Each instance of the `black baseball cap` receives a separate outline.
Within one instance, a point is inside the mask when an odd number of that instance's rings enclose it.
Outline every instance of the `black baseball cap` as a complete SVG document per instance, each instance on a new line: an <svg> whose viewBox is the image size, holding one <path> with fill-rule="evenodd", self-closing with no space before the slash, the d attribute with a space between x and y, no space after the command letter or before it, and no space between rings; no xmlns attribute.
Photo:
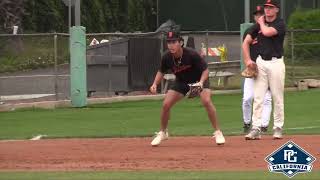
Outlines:
<svg viewBox="0 0 320 180"><path fill-rule="evenodd" d="M181 40L182 38L180 34L180 32L176 31L170 31L168 32L167 33L166 40L169 41Z"/></svg>
<svg viewBox="0 0 320 180"><path fill-rule="evenodd" d="M259 5L255 7L257 8L253 11L253 15L260 14L264 14L264 10L263 6Z"/></svg>
<svg viewBox="0 0 320 180"><path fill-rule="evenodd" d="M266 6L270 6L279 8L280 6L278 0L266 0L265 4L263 5Z"/></svg>

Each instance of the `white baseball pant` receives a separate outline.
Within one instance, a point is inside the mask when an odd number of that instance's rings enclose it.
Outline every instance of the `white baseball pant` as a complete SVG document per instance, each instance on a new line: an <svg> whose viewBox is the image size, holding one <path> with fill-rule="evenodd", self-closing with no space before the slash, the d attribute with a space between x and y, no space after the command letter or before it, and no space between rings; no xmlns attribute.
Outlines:
<svg viewBox="0 0 320 180"><path fill-rule="evenodd" d="M243 120L244 124L251 124L252 112L252 106L254 94L254 79L250 78L245 78L244 82L243 93L242 106L243 116ZM272 103L271 92L268 90L265 95L263 103L262 120L262 127L266 127L269 125L270 117L272 109Z"/></svg>
<svg viewBox="0 0 320 180"><path fill-rule="evenodd" d="M283 57L278 59L273 57L272 60L268 61L262 59L261 56L258 56L257 61L258 71L258 75L254 83L254 101L253 105L252 128L255 129L260 129L262 122L262 114L264 97L269 87L271 92L274 106L274 110L273 114L274 118L274 124L273 129L279 128L282 129L284 124L284 94L285 72L285 65L283 59Z"/></svg>

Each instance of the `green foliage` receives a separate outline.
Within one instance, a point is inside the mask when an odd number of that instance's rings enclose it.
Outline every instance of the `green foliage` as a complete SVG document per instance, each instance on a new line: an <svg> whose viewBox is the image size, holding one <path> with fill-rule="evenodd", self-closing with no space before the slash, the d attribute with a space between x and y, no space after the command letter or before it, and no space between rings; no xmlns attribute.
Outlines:
<svg viewBox="0 0 320 180"><path fill-rule="evenodd" d="M90 1L82 1L81 18L82 23L85 25L87 32L101 32L105 29L105 25L106 25L102 7L101 6L100 0L92 0Z"/></svg>
<svg viewBox="0 0 320 180"><path fill-rule="evenodd" d="M289 18L288 27L291 29L320 29L320 9L308 10L298 9L294 12L293 12Z"/></svg>
<svg viewBox="0 0 320 180"><path fill-rule="evenodd" d="M129 31L151 31L155 29L155 19L156 14L155 9L156 5L154 1L150 0L136 0L134 1L129 1L128 6L128 25Z"/></svg>
<svg viewBox="0 0 320 180"><path fill-rule="evenodd" d="M121 20L119 17L120 13L122 18L127 15L127 12L122 12L120 7L126 3L127 2L116 0L109 0L108 3L110 7L110 14L109 19L108 19L111 26L111 30L116 31L120 31L125 29L120 29L120 25L123 23L126 24L126 22ZM126 28L124 27L122 26L122 28Z"/></svg>
<svg viewBox="0 0 320 180"><path fill-rule="evenodd" d="M20 38L23 43L21 49L17 50L18 39L14 39L2 37L0 39L0 52L3 56L0 56L0 73L7 72L11 72L22 71L41 68L49 67L53 67L54 63L54 57L53 36L37 36L39 37L31 36ZM69 39L58 36L57 40L58 46L58 55L57 59L59 64L63 64L67 62L69 58L68 49L68 45Z"/></svg>
<svg viewBox="0 0 320 180"><path fill-rule="evenodd" d="M135 1L129 1L128 7L129 7L128 11L129 29L132 31L138 31L145 28L145 26L144 22L146 17L145 16L143 8L142 0L137 0Z"/></svg>
<svg viewBox="0 0 320 180"><path fill-rule="evenodd" d="M289 29L320 29L320 11L319 9L311 10L306 10L298 9L290 16L288 26ZM320 53L319 48L320 48L320 44L316 45L311 45L295 46L294 52L295 58L297 58L300 60L315 60L320 61L319 57ZM294 44L305 43L320 43L320 35L319 31L317 32L294 32L294 38L293 42ZM289 43L287 48L291 48ZM288 53L289 49L287 49Z"/></svg>
<svg viewBox="0 0 320 180"><path fill-rule="evenodd" d="M0 68L0 73L5 72L9 72L22 71L34 69L49 67L54 65L54 61L52 56L49 55L45 57L29 57L25 59L21 59L17 56L9 56L6 58L0 58L1 65Z"/></svg>
<svg viewBox="0 0 320 180"><path fill-rule="evenodd" d="M125 32L132 31L152 31L156 29L156 15L155 10L156 4L155 0L81 0L81 22L82 26L85 26L88 33L116 32L117 31ZM27 14L23 18L22 25L23 23L23 29L28 32L68 32L68 7L60 0L27 0L24 5ZM2 18L0 18L0 23L2 22Z"/></svg>
<svg viewBox="0 0 320 180"><path fill-rule="evenodd" d="M27 14L27 15L23 17L23 29L27 31L44 32L62 32L67 30L67 23L64 19L63 17L66 17L67 14L64 11L64 5L62 1L50 0L28 0L30 1L25 1L25 6Z"/></svg>

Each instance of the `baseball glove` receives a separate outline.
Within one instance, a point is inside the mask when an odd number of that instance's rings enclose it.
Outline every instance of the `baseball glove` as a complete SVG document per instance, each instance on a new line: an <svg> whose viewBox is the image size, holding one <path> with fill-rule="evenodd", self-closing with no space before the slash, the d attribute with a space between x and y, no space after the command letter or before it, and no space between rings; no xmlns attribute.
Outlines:
<svg viewBox="0 0 320 180"><path fill-rule="evenodd" d="M246 78L253 78L257 77L258 73L258 69L256 65L252 68L246 67L241 73L242 76Z"/></svg>
<svg viewBox="0 0 320 180"><path fill-rule="evenodd" d="M186 95L187 98L193 98L199 96L203 89L202 86L202 84L198 82L199 83L188 84L190 89L189 90Z"/></svg>

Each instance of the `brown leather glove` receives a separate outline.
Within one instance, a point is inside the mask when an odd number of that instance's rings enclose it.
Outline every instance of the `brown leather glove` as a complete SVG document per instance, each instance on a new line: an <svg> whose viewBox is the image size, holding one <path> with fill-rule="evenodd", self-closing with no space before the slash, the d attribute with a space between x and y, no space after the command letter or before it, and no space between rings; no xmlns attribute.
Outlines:
<svg viewBox="0 0 320 180"><path fill-rule="evenodd" d="M241 73L242 76L246 78L256 78L258 74L258 68L256 64L255 63L250 67L246 67Z"/></svg>

